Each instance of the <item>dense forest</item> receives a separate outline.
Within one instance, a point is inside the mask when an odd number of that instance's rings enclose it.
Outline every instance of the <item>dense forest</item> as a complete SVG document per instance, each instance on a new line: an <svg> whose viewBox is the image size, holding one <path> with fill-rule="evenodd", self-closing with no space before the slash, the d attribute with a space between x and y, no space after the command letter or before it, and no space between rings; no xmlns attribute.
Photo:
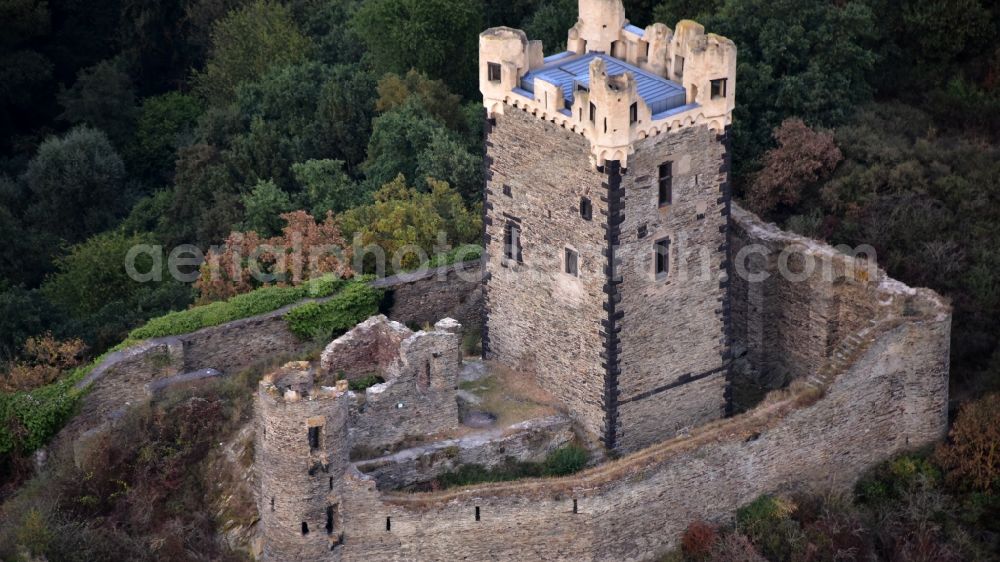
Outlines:
<svg viewBox="0 0 1000 562"><path fill-rule="evenodd" d="M575 0L166 0L151 3L133 0L0 0L0 363L0 397L40 388L117 344L152 318L247 292L261 282L204 266L185 283L162 271L157 280L136 284L122 267L130 248L144 243L169 249L186 244L227 253L248 240L306 239L325 244L377 244L389 251L413 244L431 255L443 230L451 246L479 242L482 179L482 114L476 75L478 33L488 27L508 24L544 41L546 55L562 49L577 11ZM694 19L737 43L739 55L733 146L735 196L751 209L784 227L831 243L875 246L881 267L910 285L932 287L953 303L952 394L955 403L1000 389L1000 80L1000 5L984 0L625 0L626 12L635 25ZM0 452L6 470L32 451L13 439ZM324 272L348 273L346 263L330 262ZM167 264L147 259L138 270L165 269ZM395 269L420 265L412 255Z"/></svg>

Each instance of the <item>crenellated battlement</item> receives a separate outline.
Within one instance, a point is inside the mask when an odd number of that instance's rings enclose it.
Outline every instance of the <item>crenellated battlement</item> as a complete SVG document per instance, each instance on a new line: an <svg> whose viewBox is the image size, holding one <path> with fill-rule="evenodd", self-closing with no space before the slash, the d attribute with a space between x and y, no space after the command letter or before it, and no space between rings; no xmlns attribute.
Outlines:
<svg viewBox="0 0 1000 562"><path fill-rule="evenodd" d="M702 124L719 134L731 123L735 100L736 45L727 38L705 32L704 27L690 20L680 21L673 30L660 22L642 29L628 23L621 0L580 0L578 21L568 32L567 51L544 57L541 42L529 40L523 31L504 27L491 28L480 35L480 87L489 117L504 113L506 107L516 107L585 137L590 142L593 164L600 167L607 160L618 160L625 166L637 140ZM612 95L591 95L595 87L603 91L626 78L635 84L636 93L612 89Z"/></svg>

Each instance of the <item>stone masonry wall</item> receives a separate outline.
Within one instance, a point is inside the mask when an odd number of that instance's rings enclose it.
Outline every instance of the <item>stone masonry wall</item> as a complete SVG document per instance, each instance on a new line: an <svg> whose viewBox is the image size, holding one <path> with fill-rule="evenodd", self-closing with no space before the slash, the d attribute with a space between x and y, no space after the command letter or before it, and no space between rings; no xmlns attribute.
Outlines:
<svg viewBox="0 0 1000 562"><path fill-rule="evenodd" d="M776 226L764 223L746 211L734 206L731 248L734 261L734 273L732 281L732 307L734 339L738 347L745 351L751 363L770 380L779 381L806 376L817 371L846 334L855 332L878 314L879 286L888 279L884 273L868 263L806 238L779 230Z"/></svg>
<svg viewBox="0 0 1000 562"><path fill-rule="evenodd" d="M406 325L421 327L431 325L442 318L453 318L463 325L466 330L478 330L482 323L483 298L481 261L475 260L416 273L406 273L374 281L372 286L389 290L391 306L387 316Z"/></svg>
<svg viewBox="0 0 1000 562"><path fill-rule="evenodd" d="M379 315L368 319L327 345L321 355L319 376L321 381L330 384L341 374L348 380L353 380L369 374L375 374L384 378L389 367L399 356L400 345L406 339L413 335L413 331L396 321L388 321L385 316Z"/></svg>
<svg viewBox="0 0 1000 562"><path fill-rule="evenodd" d="M602 319L607 316L603 309L606 260L604 254L607 217L607 176L593 169L589 161L589 143L580 136L508 105L487 137L488 180L486 186L486 307L488 318L487 356L508 365L535 373L540 385L558 395L584 428L595 435L603 435L605 419ZM507 223L520 226L522 262L504 258L504 236ZM578 277L565 273L565 248L578 252ZM588 197L593 208L591 221L581 217L580 197Z"/></svg>
<svg viewBox="0 0 1000 562"><path fill-rule="evenodd" d="M295 304L272 312L204 329L188 334L148 340L121 351L110 353L78 386L91 388L81 404L81 414L72 420L65 430L67 439L101 424L112 414L148 398L143 385L182 373L206 369L215 369L227 375L281 355L292 355L303 352L311 342L301 342L288 329L283 317ZM389 315L403 322L425 323L450 316L477 326L481 323L481 266L479 261L435 268L418 274L405 274L374 281L373 286L394 292Z"/></svg>
<svg viewBox="0 0 1000 562"><path fill-rule="evenodd" d="M371 480L349 469L344 487L349 516L345 529L344 560L454 560L458 559L553 560L652 560L674 545L691 520L721 521L761 494L794 488L845 489L866 469L899 452L933 443L946 433L950 310L933 293L902 288L894 296L910 303L892 307L896 311L911 310L859 333L864 341L857 360L825 386L825 395L813 404L805 393L767 404L746 414L717 422L681 438L659 444L569 478L477 486L426 494L380 494Z"/></svg>
<svg viewBox="0 0 1000 562"><path fill-rule="evenodd" d="M331 385L338 369L344 366L362 366L367 361L386 381L370 387L361 395L352 393L355 399L350 410L350 441L356 447L354 456L361 458L382 455L384 449L392 449L407 439L423 439L456 429L459 421L456 393L461 362L460 350L462 326L452 319L441 320L429 331L413 332L401 324L380 315L369 319L328 345L322 354L318 376L319 380ZM367 336L380 344L374 348L362 344Z"/></svg>
<svg viewBox="0 0 1000 562"><path fill-rule="evenodd" d="M257 499L260 533L264 538L261 559L266 560L328 560L342 540L342 478L348 462L347 446L348 400L345 383L338 389L313 386L314 373L307 362L289 364L261 380L255 409L257 429L255 433L254 462L258 480Z"/></svg>
<svg viewBox="0 0 1000 562"><path fill-rule="evenodd" d="M494 467L511 460L521 462L540 462L551 452L571 442L575 437L570 420L562 414L518 423L513 426L455 439L448 439L405 450L383 457L354 463L359 470L375 480L380 490L391 490L418 483L427 482L445 473L456 470L463 465L474 464L489 468Z"/></svg>
<svg viewBox="0 0 1000 562"><path fill-rule="evenodd" d="M623 180L625 191L624 217L619 248L621 284L621 374L618 382L619 404L619 449L632 451L673 436L681 428L696 426L724 416L726 375L724 368L727 346L724 317L725 294L724 275L728 204L723 188L728 180L725 139L702 125L637 141ZM668 162L672 169L672 203L662 206L658 204L659 166ZM669 268L666 277L656 278L654 243L669 239Z"/></svg>

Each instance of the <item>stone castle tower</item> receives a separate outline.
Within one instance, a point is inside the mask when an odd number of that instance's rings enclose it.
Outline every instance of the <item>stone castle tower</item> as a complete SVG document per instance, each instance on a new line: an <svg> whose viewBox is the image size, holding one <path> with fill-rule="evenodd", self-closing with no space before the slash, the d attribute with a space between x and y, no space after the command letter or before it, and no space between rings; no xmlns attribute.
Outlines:
<svg viewBox="0 0 1000 562"><path fill-rule="evenodd" d="M266 537L261 555L262 560L339 560L338 547L343 544L342 497L343 477L349 462L348 428L349 400L346 381L339 381L336 388L314 386L315 373L307 362L293 362L264 377L259 384L256 420L255 464L258 468L257 502L262 536Z"/></svg>
<svg viewBox="0 0 1000 562"><path fill-rule="evenodd" d="M660 23L641 29L627 23L621 0L579 0L579 20L568 34L568 51L544 57L541 42L528 40L522 31L499 26L480 35L480 86L487 114L484 243L486 247L484 355L504 363L533 370L542 385L561 397L577 420L612 450L631 451L673 436L679 431L721 417L725 412L730 347L728 289L729 160L728 131L734 109L736 45L691 21L680 21L673 30Z"/></svg>

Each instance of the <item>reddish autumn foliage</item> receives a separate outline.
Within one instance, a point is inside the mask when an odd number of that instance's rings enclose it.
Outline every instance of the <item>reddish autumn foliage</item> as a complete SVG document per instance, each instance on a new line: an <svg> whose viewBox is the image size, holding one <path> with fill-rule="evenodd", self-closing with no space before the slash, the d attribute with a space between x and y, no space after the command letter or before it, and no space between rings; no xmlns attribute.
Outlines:
<svg viewBox="0 0 1000 562"><path fill-rule="evenodd" d="M683 553L690 559L701 560L707 559L712 552L718 540L718 531L716 527L706 522L698 520L691 523L685 531L682 537L681 544Z"/></svg>
<svg viewBox="0 0 1000 562"><path fill-rule="evenodd" d="M948 480L953 483L965 483L972 488L985 492L996 491L1000 486L1000 394L992 394L963 405L950 431L948 442L939 446L936 452L937 460L946 471Z"/></svg>
<svg viewBox="0 0 1000 562"><path fill-rule="evenodd" d="M778 146L765 153L763 169L755 175L747 190L747 203L756 213L765 214L779 205L794 205L798 203L803 189L829 176L843 157L831 133L814 131L799 118L792 118L784 121L773 133Z"/></svg>
<svg viewBox="0 0 1000 562"><path fill-rule="evenodd" d="M22 360L10 364L4 377L0 377L0 391L11 392L30 390L46 385L58 379L63 372L80 364L85 346L81 340L77 339L63 341L57 340L49 333L42 336L29 338L24 345Z"/></svg>
<svg viewBox="0 0 1000 562"><path fill-rule="evenodd" d="M312 278L330 273L343 277L352 277L351 261L353 254L331 212L320 224L308 213L300 210L280 215L287 223L280 236L264 240L255 232L234 232L229 235L220 252L212 252L202 267L195 287L200 291L200 304L227 299L235 295L247 292L260 285L270 283L298 285Z"/></svg>

